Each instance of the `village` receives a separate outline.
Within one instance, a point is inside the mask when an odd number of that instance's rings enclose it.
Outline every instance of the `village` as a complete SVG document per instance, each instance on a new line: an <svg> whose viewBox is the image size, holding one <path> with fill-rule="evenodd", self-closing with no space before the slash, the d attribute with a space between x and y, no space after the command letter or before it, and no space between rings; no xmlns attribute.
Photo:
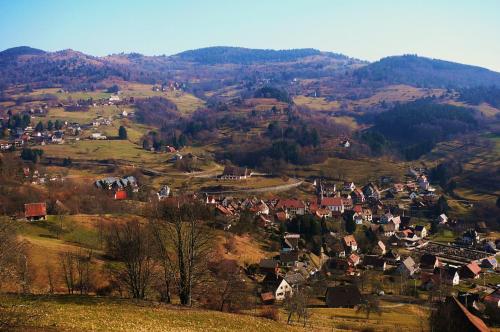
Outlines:
<svg viewBox="0 0 500 332"><path fill-rule="evenodd" d="M310 199L282 198L276 195L261 199L256 196L244 197L241 193L233 195L206 193L177 194L167 185L162 186L152 199L175 207L187 203L205 204L213 211L214 225L225 232L256 229L276 243L274 254L261 260L257 266L247 267L245 273L259 285L259 295L263 305L279 304L306 285L321 283L324 294L316 294L328 308L354 308L367 301L367 296L375 296L397 302L410 298L422 302L455 294L461 305L473 312L483 312L486 304L500 307L500 286L491 282L498 279L498 265L496 256L500 245L500 240L488 238L488 230L484 223L478 222L476 228L465 228L459 220L452 220L438 208L443 202L438 192L429 182L424 169L409 169L403 182L381 177L379 185L372 182L361 185L346 181L340 184L332 183L319 179L313 179L308 183L315 193ZM135 176L101 178L95 182L96 188L109 192L115 200L128 200L140 187ZM223 183L246 180L254 175L250 169L227 165L217 179ZM47 206L43 203L25 204L25 218L35 222L46 217ZM457 235L453 241L447 242L433 240L441 230L448 230Z"/></svg>

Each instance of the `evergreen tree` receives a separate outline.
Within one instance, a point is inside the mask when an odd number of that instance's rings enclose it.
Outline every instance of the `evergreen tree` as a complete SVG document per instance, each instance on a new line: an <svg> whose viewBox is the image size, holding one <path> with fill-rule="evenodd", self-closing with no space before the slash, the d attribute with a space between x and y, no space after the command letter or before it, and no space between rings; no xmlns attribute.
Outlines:
<svg viewBox="0 0 500 332"><path fill-rule="evenodd" d="M120 126L118 131L118 135L120 140L126 140L128 136L126 128L124 126Z"/></svg>
<svg viewBox="0 0 500 332"><path fill-rule="evenodd" d="M54 127L54 125L52 121L50 119L47 124L47 129L50 131L52 131Z"/></svg>
<svg viewBox="0 0 500 332"><path fill-rule="evenodd" d="M40 121L39 121L35 128L35 131L38 132L42 132L44 129L43 123Z"/></svg>

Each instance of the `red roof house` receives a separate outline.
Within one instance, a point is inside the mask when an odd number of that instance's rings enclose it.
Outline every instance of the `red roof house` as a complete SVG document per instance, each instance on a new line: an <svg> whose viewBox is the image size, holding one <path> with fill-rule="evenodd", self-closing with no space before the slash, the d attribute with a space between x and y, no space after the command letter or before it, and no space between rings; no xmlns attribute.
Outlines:
<svg viewBox="0 0 500 332"><path fill-rule="evenodd" d="M127 195L126 191L120 190L118 191L116 191L114 197L115 200L123 200L127 199Z"/></svg>
<svg viewBox="0 0 500 332"><path fill-rule="evenodd" d="M46 203L27 203L29 204L25 204L25 218L31 221L36 220L45 220L47 215L46 208Z"/></svg>

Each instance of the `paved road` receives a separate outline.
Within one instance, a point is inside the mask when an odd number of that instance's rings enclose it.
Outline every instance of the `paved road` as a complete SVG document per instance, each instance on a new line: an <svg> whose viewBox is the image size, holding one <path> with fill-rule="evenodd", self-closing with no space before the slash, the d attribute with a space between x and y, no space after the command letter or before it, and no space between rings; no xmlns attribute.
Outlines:
<svg viewBox="0 0 500 332"><path fill-rule="evenodd" d="M211 194L228 194L233 193L254 192L252 193L261 192L276 192L289 190L295 188L299 186L304 182L303 180L295 179L290 179L294 181L293 183L280 185L272 186L257 188L246 188L230 190L212 191L204 191L204 193Z"/></svg>

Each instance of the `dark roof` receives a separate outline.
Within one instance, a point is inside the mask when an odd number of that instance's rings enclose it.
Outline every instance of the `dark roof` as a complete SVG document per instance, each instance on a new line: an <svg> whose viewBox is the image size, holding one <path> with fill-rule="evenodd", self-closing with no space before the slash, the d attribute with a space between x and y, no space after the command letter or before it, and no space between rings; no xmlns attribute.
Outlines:
<svg viewBox="0 0 500 332"><path fill-rule="evenodd" d="M370 255L365 255L363 259L363 265L368 266L379 267L383 267L385 262L384 259L380 258L376 256Z"/></svg>
<svg viewBox="0 0 500 332"><path fill-rule="evenodd" d="M360 304L362 300L362 296L357 286L353 285L340 285L342 286L328 287L326 292L325 299L326 305L329 307L348 307L355 306Z"/></svg>
<svg viewBox="0 0 500 332"><path fill-rule="evenodd" d="M273 259L261 259L260 264L259 262L259 267L261 268L270 269L274 269L279 266L278 261L277 261Z"/></svg>
<svg viewBox="0 0 500 332"><path fill-rule="evenodd" d="M434 264L435 266L437 259L438 261L438 257L434 255L427 253L425 253L421 256L420 261L421 267L430 267L434 268Z"/></svg>
<svg viewBox="0 0 500 332"><path fill-rule="evenodd" d="M297 250L283 250L281 251L280 252L280 261L283 263L292 263L298 261L298 259L299 255Z"/></svg>
<svg viewBox="0 0 500 332"><path fill-rule="evenodd" d="M25 216L26 218L33 217L47 216L46 209L46 203L27 203L29 204L25 204Z"/></svg>
<svg viewBox="0 0 500 332"><path fill-rule="evenodd" d="M292 274L286 275L284 279L285 279L287 283L291 286L300 285L304 284L306 280L305 279L302 274L298 273L294 273Z"/></svg>

